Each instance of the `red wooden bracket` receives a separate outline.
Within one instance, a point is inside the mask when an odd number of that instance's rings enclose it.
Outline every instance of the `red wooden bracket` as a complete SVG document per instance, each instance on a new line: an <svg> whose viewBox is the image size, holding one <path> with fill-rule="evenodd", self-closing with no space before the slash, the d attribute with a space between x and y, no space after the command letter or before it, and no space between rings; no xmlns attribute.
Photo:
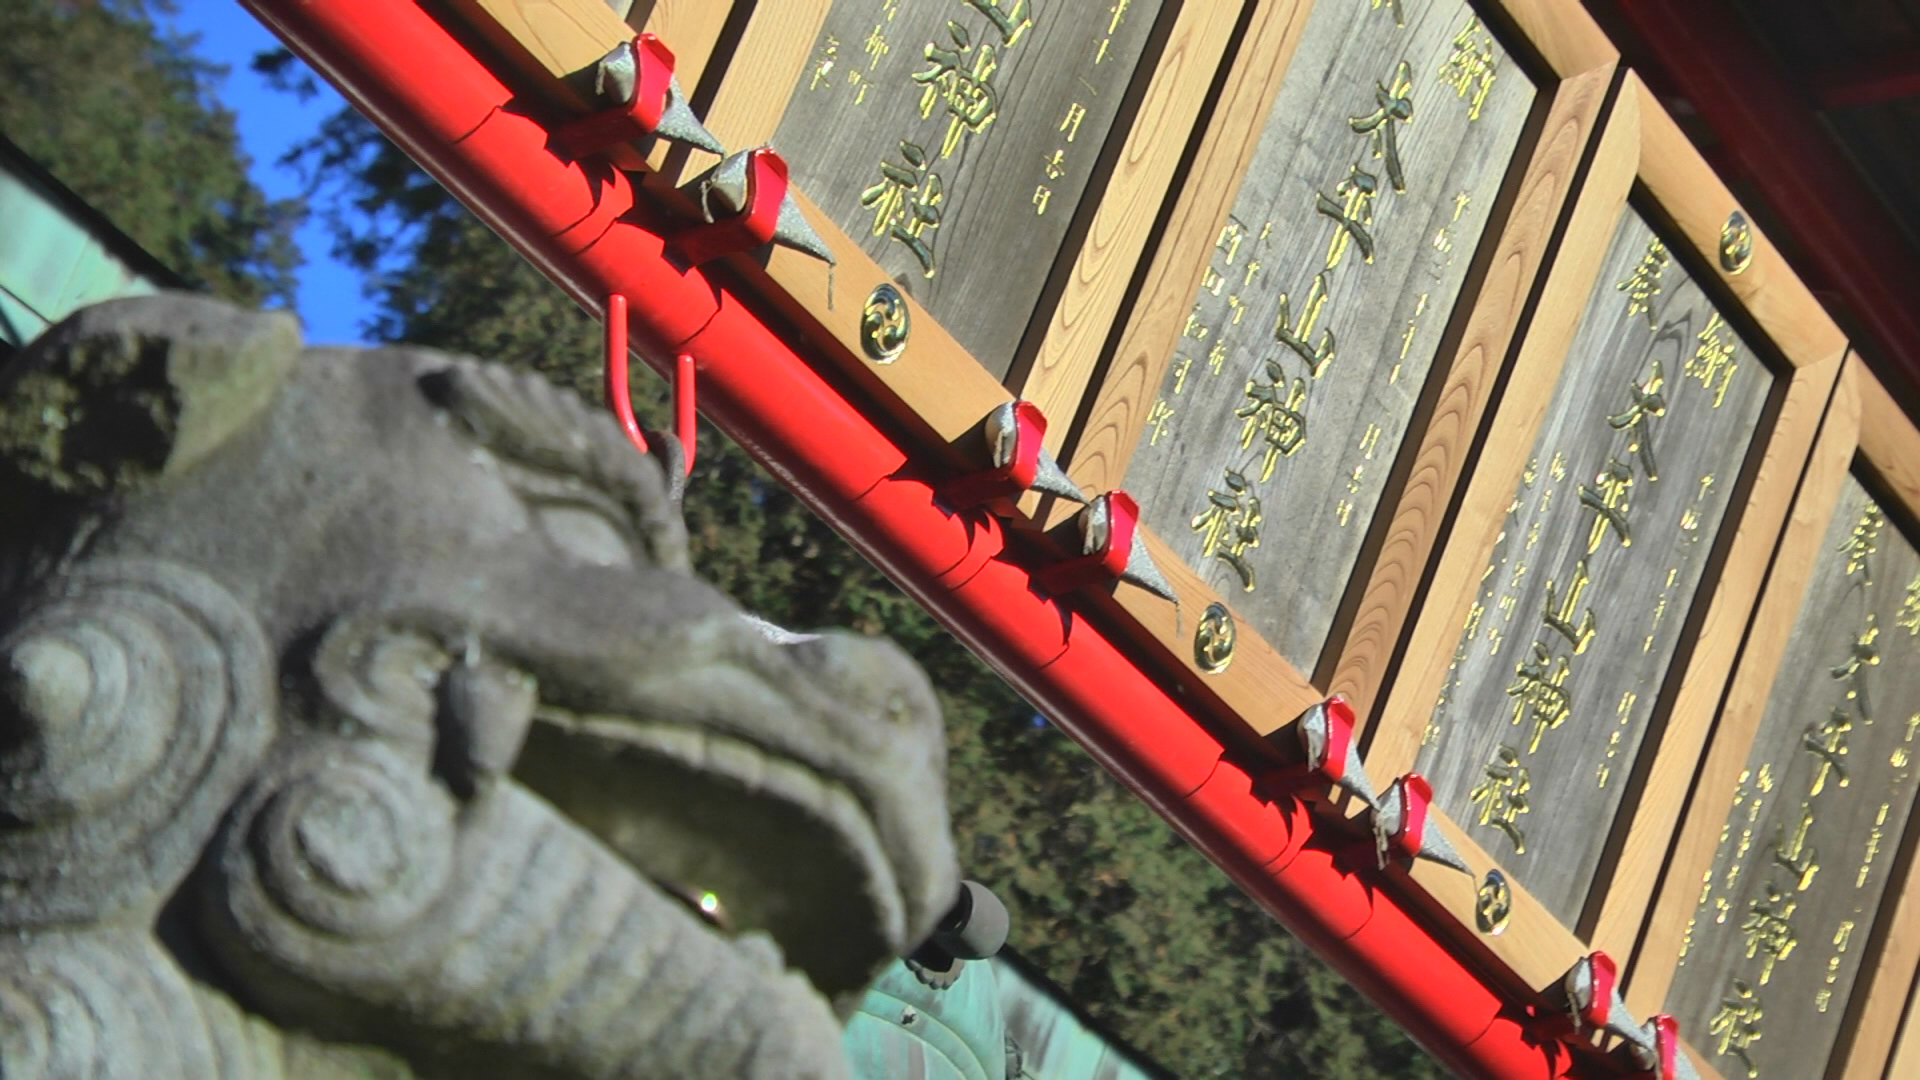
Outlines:
<svg viewBox="0 0 1920 1080"><path fill-rule="evenodd" d="M1668 1014L1656 1014L1648 1020L1654 1042L1651 1051L1634 1043L1635 1056L1656 1080L1676 1080L1680 1076L1682 1053L1679 1049L1676 1018Z"/></svg>
<svg viewBox="0 0 1920 1080"><path fill-rule="evenodd" d="M1578 1026L1588 1030L1605 1028L1610 1017L1617 974L1616 964L1606 952L1596 950L1580 960L1566 977L1565 986L1570 1012Z"/></svg>
<svg viewBox="0 0 1920 1080"><path fill-rule="evenodd" d="M630 393L630 360L628 344L628 302L625 294L615 293L607 297L605 337L606 346L604 395L617 422L631 444L642 453L650 453L650 445L633 412ZM675 435L680 443L686 475L691 475L696 451L697 419L696 367L693 355L682 353L676 357L673 385Z"/></svg>
<svg viewBox="0 0 1920 1080"><path fill-rule="evenodd" d="M746 205L740 212L688 228L669 239L667 245L669 253L688 265L696 266L723 256L753 249L773 241L781 210L788 191L788 168L782 157L770 148L763 147L749 152L747 167Z"/></svg>
<svg viewBox="0 0 1920 1080"><path fill-rule="evenodd" d="M1093 514L1104 503L1107 523L1106 537L1098 550L1040 568L1034 575L1035 582L1041 590L1056 596L1100 583L1119 580L1127 568L1133 545L1133 537L1138 519L1138 506L1134 499L1124 491L1117 489L1099 497L1082 513Z"/></svg>
<svg viewBox="0 0 1920 1080"><path fill-rule="evenodd" d="M1047 423L1040 409L1030 401L1014 401L1014 437L1011 457L1005 464L955 478L938 485L937 494L943 503L956 510L968 509L998 498L1016 496L1032 487L1037 475Z"/></svg>
<svg viewBox="0 0 1920 1080"><path fill-rule="evenodd" d="M636 66L635 93L627 103L573 119L554 129L555 145L569 158L577 160L616 145L623 144L654 132L667 105L675 60L669 48L653 33L640 33L627 47L632 50Z"/></svg>
<svg viewBox="0 0 1920 1080"><path fill-rule="evenodd" d="M1274 801L1291 796L1315 799L1328 784L1349 787L1349 765L1356 715L1342 695L1335 695L1313 706L1296 722L1304 763L1270 770L1259 777L1256 787L1262 797ZM1350 778L1365 784L1364 776Z"/></svg>
<svg viewBox="0 0 1920 1080"><path fill-rule="evenodd" d="M1418 857L1422 853L1432 796L1431 784L1419 773L1407 773L1392 790L1399 793L1399 825L1388 838L1391 848L1409 859Z"/></svg>

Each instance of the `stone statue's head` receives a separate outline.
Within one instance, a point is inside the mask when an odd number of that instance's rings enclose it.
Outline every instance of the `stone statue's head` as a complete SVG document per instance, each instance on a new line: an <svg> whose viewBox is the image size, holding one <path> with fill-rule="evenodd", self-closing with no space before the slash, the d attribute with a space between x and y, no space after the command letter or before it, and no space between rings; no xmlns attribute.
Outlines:
<svg viewBox="0 0 1920 1080"><path fill-rule="evenodd" d="M939 714L924 675L890 643L850 634L791 634L752 619L689 573L686 536L667 475L601 416L531 375L418 349L303 349L293 319L173 295L113 301L75 314L0 369L0 1072L8 1076L322 1076L753 1077L841 1075L837 1019L882 964L924 939L956 893Z"/></svg>

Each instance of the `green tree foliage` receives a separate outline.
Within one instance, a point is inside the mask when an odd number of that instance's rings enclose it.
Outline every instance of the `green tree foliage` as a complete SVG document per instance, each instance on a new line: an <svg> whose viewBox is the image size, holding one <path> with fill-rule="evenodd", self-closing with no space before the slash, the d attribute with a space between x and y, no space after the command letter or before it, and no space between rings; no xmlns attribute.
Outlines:
<svg viewBox="0 0 1920 1080"><path fill-rule="evenodd" d="M171 8L138 0L7 0L0 4L0 130L155 256L195 285L244 304L291 303L297 253L291 234L301 210L298 201L270 200L249 180L230 111L217 103L212 88L222 69L193 57L190 41L158 31L150 15Z"/></svg>

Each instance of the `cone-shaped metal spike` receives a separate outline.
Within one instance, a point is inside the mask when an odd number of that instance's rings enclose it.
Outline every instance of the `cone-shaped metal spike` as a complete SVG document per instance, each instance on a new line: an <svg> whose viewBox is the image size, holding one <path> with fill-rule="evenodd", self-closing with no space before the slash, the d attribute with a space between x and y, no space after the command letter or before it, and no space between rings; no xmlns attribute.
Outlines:
<svg viewBox="0 0 1920 1080"><path fill-rule="evenodd" d="M724 154L724 148L693 112L675 77L669 76L665 105L654 129L655 135L691 145L715 154ZM627 106L638 91L638 66L635 43L626 42L612 50L597 63L595 77L595 91L602 101L612 106Z"/></svg>
<svg viewBox="0 0 1920 1080"><path fill-rule="evenodd" d="M1071 481L1055 460L1052 455L1043 449L1040 453L1034 481L1032 485L1033 490L1063 498L1083 504L1087 503L1087 498L1080 488Z"/></svg>
<svg viewBox="0 0 1920 1080"><path fill-rule="evenodd" d="M1161 598L1178 604L1177 595L1154 563L1146 547L1142 533L1136 530L1132 538L1132 543L1126 569L1122 576L1123 580L1146 589Z"/></svg>
<svg viewBox="0 0 1920 1080"><path fill-rule="evenodd" d="M698 203L706 220L711 223L718 216L739 214L747 208L748 199L750 151L741 151L730 155L694 181ZM804 252L833 265L837 262L830 249L806 219L790 189L782 194L772 240L777 243Z"/></svg>
<svg viewBox="0 0 1920 1080"><path fill-rule="evenodd" d="M1633 1017L1616 986L1613 990L1605 1029L1647 1050L1655 1049L1655 1032L1652 1024L1643 1025Z"/></svg>
<svg viewBox="0 0 1920 1080"><path fill-rule="evenodd" d="M1336 696L1313 705L1299 720L1299 734L1308 767L1330 778L1335 784L1377 810L1380 798L1366 773L1352 735L1354 721L1350 705L1342 697Z"/></svg>
<svg viewBox="0 0 1920 1080"><path fill-rule="evenodd" d="M667 102L655 131L660 136L690 145L717 155L725 153L724 148L717 138L706 128L694 112L674 76L669 81Z"/></svg>
<svg viewBox="0 0 1920 1080"><path fill-rule="evenodd" d="M1440 827L1430 820L1423 833L1418 857L1458 870L1459 872L1471 874L1471 869L1446 837Z"/></svg>

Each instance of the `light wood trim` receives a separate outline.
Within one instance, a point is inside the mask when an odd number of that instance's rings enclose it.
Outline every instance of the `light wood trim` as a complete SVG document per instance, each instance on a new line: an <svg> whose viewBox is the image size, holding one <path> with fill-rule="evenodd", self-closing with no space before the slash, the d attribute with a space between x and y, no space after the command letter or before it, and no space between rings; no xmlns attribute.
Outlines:
<svg viewBox="0 0 1920 1080"><path fill-rule="evenodd" d="M1471 870L1469 875L1436 863L1415 860L1408 875L1438 906L1459 923L1464 933L1506 966L1531 990L1538 992L1555 986L1590 949L1533 897L1520 882L1436 806L1429 812L1429 829L1438 824ZM1479 886L1490 869L1501 869L1513 893L1508 927L1499 935L1480 934L1475 926Z"/></svg>
<svg viewBox="0 0 1920 1080"><path fill-rule="evenodd" d="M674 52L677 76L684 92L691 94L704 78L709 62L735 6L733 0L643 0L633 5L624 19L633 29L654 33ZM776 4L761 4L755 9L769 7L804 6L804 0L781 0Z"/></svg>
<svg viewBox="0 0 1920 1080"><path fill-rule="evenodd" d="M1920 434L1899 403L1877 379L1863 378L1861 386L1861 421L1860 442L1862 454L1872 463L1878 480L1915 516L1920 516Z"/></svg>
<svg viewBox="0 0 1920 1080"><path fill-rule="evenodd" d="M1593 945L1622 958L1630 953L1660 877L1666 853L1752 609L1846 351L1846 338L1760 230L1754 227L1752 263L1738 275L1728 274L1719 263L1721 228L1738 203L1638 77L1630 77L1621 90L1640 99L1641 137L1639 176L1648 195L1679 231L1668 240L1691 245L1697 266L1710 267L1793 369L1781 409L1770 430L1761 433L1766 446L1746 504L1739 510L1734 542L1708 596L1708 606L1657 746L1643 744L1640 755L1653 754L1647 783L1626 829L1609 887L1600 901ZM1647 953L1670 963L1678 954Z"/></svg>
<svg viewBox="0 0 1920 1080"><path fill-rule="evenodd" d="M1182 5L1148 87L1027 374L1016 392L1056 421L1048 430L1046 446L1059 454L1111 333L1111 327L1147 242L1174 173L1183 160L1189 135L1245 4L1259 5L1254 18L1265 29L1290 27L1288 14L1311 7L1302 0L1192 0ZM1286 34L1278 39L1251 31L1233 79L1245 82L1248 54L1257 54L1252 66L1264 69L1264 77L1252 80L1268 86L1266 97L1255 102L1230 86L1211 119L1209 141L1238 138L1237 151L1251 155L1278 79L1284 71L1299 34ZM1258 110L1260 119L1249 127L1244 112ZM1191 241L1176 229L1169 234ZM1215 190L1208 202L1224 197ZM1200 185L1188 183L1189 195Z"/></svg>
<svg viewBox="0 0 1920 1080"><path fill-rule="evenodd" d="M1879 1080L1894 1052L1920 961L1920 858L1913 858L1903 879L1884 896L1876 915L1876 931L1885 929L1877 961L1870 971L1864 965L1856 977L1849 1009L1854 1025L1850 1034L1843 1034L1845 1058L1841 1063L1830 1062L1828 1075L1847 1080ZM1894 1071L1886 1074L1897 1078L1903 1074Z"/></svg>
<svg viewBox="0 0 1920 1080"><path fill-rule="evenodd" d="M1078 433L1068 464L1069 474L1088 490L1109 490L1122 482L1149 405L1159 386L1216 239L1251 160L1314 0L1253 0L1258 4L1160 243L1086 422Z"/></svg>
<svg viewBox="0 0 1920 1080"><path fill-rule="evenodd" d="M1866 1074L1878 1080L1893 1080L1920 1075L1920 1016L1916 1016L1915 996L1911 990L1906 1013L1900 1027L1900 1032L1884 1072Z"/></svg>
<svg viewBox="0 0 1920 1080"><path fill-rule="evenodd" d="M566 79L594 66L618 41L632 37L617 15L604 4L546 0L449 0L450 7L494 46L515 69L539 82L546 77L561 81L560 97L577 108L586 103L564 86Z"/></svg>
<svg viewBox="0 0 1920 1080"><path fill-rule="evenodd" d="M1584 188L1570 216L1556 260L1550 268L1530 327L1522 338L1511 379L1490 428L1412 634L1391 695L1376 709L1367 756L1370 772L1394 776L1413 768L1434 701L1438 696L1487 557L1502 526L1507 507L1565 361L1575 329L1632 184L1637 165L1639 138L1639 100L1623 93L1605 123Z"/></svg>
<svg viewBox="0 0 1920 1080"><path fill-rule="evenodd" d="M1364 589L1333 627L1326 651L1336 656L1328 691L1346 695L1365 730L1402 634L1447 509L1516 332L1581 161L1596 128L1614 72L1612 62L1560 81L1515 200L1504 221L1495 218L1499 239L1485 271L1463 288L1462 298L1471 297L1472 309L1458 339L1449 338L1427 379L1442 380L1437 391L1423 397L1423 408L1409 426L1409 437L1418 436L1417 450L1397 465L1379 505L1391 518L1356 560L1353 578L1365 581Z"/></svg>
<svg viewBox="0 0 1920 1080"><path fill-rule="evenodd" d="M1214 602L1232 604L1183 563L1172 550L1150 532L1141 529L1149 554L1180 599L1177 607L1143 589L1123 583L1115 591L1114 600L1138 628L1144 640L1158 646L1188 672L1193 682L1211 692L1255 734L1264 736L1291 722L1324 697L1303 674L1235 616L1236 636L1232 661L1224 671L1208 675L1194 661L1193 639L1201 614Z"/></svg>
<svg viewBox="0 0 1920 1080"><path fill-rule="evenodd" d="M1627 1003L1642 1014L1660 1009L1670 986L1687 924L1698 902L1700 877L1710 868L1739 774L1745 765L1791 633L1792 626L1856 448L1860 429L1862 368L1856 357L1846 364L1819 434L1788 524L1758 604L1720 718L1720 726L1702 764L1667 865L1665 883L1652 905L1640 949L1627 970Z"/></svg>
<svg viewBox="0 0 1920 1080"><path fill-rule="evenodd" d="M1579 5L1560 0L1495 0L1494 5L1512 21L1522 37L1537 51L1552 73L1563 78L1597 68L1614 66L1619 58L1618 50L1598 24Z"/></svg>
<svg viewBox="0 0 1920 1080"><path fill-rule="evenodd" d="M1712 270L1791 363L1798 365L1839 354L1847 347L1845 336L1770 240L1754 225L1752 258L1749 267L1735 276L1719 269L1719 238L1729 213L1740 205L1644 84L1635 76L1628 82L1642 102L1642 143L1640 177L1658 204Z"/></svg>
<svg viewBox="0 0 1920 1080"><path fill-rule="evenodd" d="M732 9L732 3L712 0L662 0L634 5L628 17L637 14L645 20L628 29L621 16L605 4L586 4L563 0L448 0L450 6L497 48L515 69L540 81L549 75L564 80L594 66L618 41L630 39L635 28L655 33L674 52L676 77L689 94L702 77ZM562 99L577 108L586 104L569 89L560 90Z"/></svg>

